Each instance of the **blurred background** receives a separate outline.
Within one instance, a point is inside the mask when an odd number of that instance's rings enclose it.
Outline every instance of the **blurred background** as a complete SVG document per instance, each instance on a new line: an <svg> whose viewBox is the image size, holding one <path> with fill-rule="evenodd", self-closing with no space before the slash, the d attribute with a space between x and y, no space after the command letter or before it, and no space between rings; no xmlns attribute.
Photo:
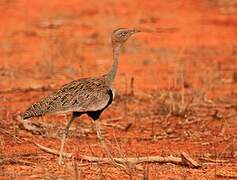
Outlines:
<svg viewBox="0 0 237 180"><path fill-rule="evenodd" d="M1 0L0 4L1 14L0 40L1 68L2 88L17 87L25 87L36 84L53 83L61 83L64 78L73 79L88 76L94 76L106 72L111 64L112 51L111 50L110 35L113 30L120 27L139 28L145 31L127 42L119 64L118 87L122 86L125 76L129 78L134 77L136 90L154 90L173 87L177 88L181 85L180 80L181 72L185 77L185 84L191 88L200 90L213 88L218 91L231 91L231 84L236 82L236 14L237 8L234 0L175 1L162 2L152 1L147 2L139 1L107 1L103 0L99 2L89 1L72 0L65 2L53 0L49 2L43 0L35 1L13 0ZM172 30L163 33L159 30L164 28ZM229 84L225 88L223 84Z"/></svg>
<svg viewBox="0 0 237 180"><path fill-rule="evenodd" d="M111 0L69 0L65 1L51 0L0 0L0 123L0 127L15 137L8 136L4 130L0 130L0 157L13 157L18 149L18 154L26 150L41 153L26 142L20 143L15 139L22 136L32 139L37 139L37 135L30 135L21 129L18 120L20 114L33 102L38 100L69 81L84 77L97 76L106 73L112 64L112 52L110 36L113 30L121 27L141 29L143 32L135 35L126 43L120 58L118 74L116 78L116 88L117 96L113 107L103 115L103 119L123 116L121 122L134 124L128 132L117 132L117 136L121 137L122 149L128 149L129 154L149 155L154 154L162 154L162 147L173 147L165 150L165 154L176 153L186 150L195 156L198 154L202 156L208 152L211 158L231 158L236 160L237 153L235 140L237 127L236 115L237 97L237 0L175 0L163 1L151 0L147 1L141 0L130 1L126 0L115 1ZM133 141L126 147L122 137L137 137L141 134L151 136L153 140L164 133L178 137L181 141L166 139L161 143L150 141ZM44 168L39 173L30 167L20 171L18 165L1 165L3 176L16 169L20 172L34 172L41 177L46 176L45 172L54 164L42 168L38 161L33 161L39 169ZM62 117L56 117L56 121L52 121L53 116L34 121L50 123L60 128L65 121ZM158 174L153 168L159 168L151 166L151 177L165 177L166 169L160 169ZM49 140L41 137L37 140L43 143L59 144L58 138ZM56 169L55 175L66 174L72 177L74 173L68 170ZM71 144L76 147L79 141L77 135L72 135ZM84 169L85 177L97 177L98 174L87 174L88 169ZM175 169L178 175L186 176L185 170ZM189 125L180 125L188 120L196 123ZM47 135L54 138L53 133L46 128ZM76 151L85 151L87 144L82 138L85 147ZM89 139L95 143L95 132ZM193 177L200 178L198 174L192 172ZM15 147L10 153L7 147ZM227 168L233 169L237 165L231 165ZM129 175L119 171L125 178ZM12 177L18 174L10 173ZM76 129L74 134L79 134ZM210 179L214 176L211 172ZM223 150L227 155L223 156ZM45 158L45 164L49 163ZM209 173L213 167L209 167Z"/></svg>

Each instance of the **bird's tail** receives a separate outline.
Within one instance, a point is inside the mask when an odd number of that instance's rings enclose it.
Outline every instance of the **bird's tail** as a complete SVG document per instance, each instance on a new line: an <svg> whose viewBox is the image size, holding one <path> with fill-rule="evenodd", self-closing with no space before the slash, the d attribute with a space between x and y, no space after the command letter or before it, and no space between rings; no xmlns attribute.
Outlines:
<svg viewBox="0 0 237 180"><path fill-rule="evenodd" d="M44 110L43 109L45 108L43 108L41 103L39 102L32 105L32 106L27 109L23 115L23 119L27 119L31 117L38 116L40 116L44 114Z"/></svg>

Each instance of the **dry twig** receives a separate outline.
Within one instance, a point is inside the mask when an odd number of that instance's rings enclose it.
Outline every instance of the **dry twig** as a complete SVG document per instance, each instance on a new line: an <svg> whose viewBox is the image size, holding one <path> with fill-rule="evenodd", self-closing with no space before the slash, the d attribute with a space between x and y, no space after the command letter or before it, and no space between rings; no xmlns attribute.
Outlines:
<svg viewBox="0 0 237 180"><path fill-rule="evenodd" d="M229 172L227 173L217 173L216 176L219 177L227 179L237 179L237 176Z"/></svg>
<svg viewBox="0 0 237 180"><path fill-rule="evenodd" d="M127 131L132 125L132 123L128 123L126 126L118 125L120 124L110 123L105 122L101 124L104 124L102 125L109 127L113 127L119 129L123 131Z"/></svg>
<svg viewBox="0 0 237 180"><path fill-rule="evenodd" d="M227 163L231 162L228 160L214 159L206 158L202 157L198 159L208 162L215 163Z"/></svg>
<svg viewBox="0 0 237 180"><path fill-rule="evenodd" d="M14 137L14 133L12 133L0 127L0 131L1 131L6 134L14 138L19 142L21 142L23 141L19 138L15 136Z"/></svg>
<svg viewBox="0 0 237 180"><path fill-rule="evenodd" d="M118 121L124 118L122 117L124 116L121 116L113 118L103 119L102 122L110 123Z"/></svg>
<svg viewBox="0 0 237 180"><path fill-rule="evenodd" d="M181 156L182 162L187 165L193 168L200 167L201 165L196 161L190 157L187 153L183 152L182 151Z"/></svg>
<svg viewBox="0 0 237 180"><path fill-rule="evenodd" d="M114 160L116 163L123 164L130 164L135 165L141 163L170 163L174 164L187 166L193 168L197 168L201 167L201 164L198 163L190 157L185 153L183 153L181 154L182 158L178 157L169 156L165 157L158 156L138 157L128 157L124 159L125 158L114 158ZM92 156L80 155L80 157L72 157L74 156L70 153L65 153L64 151L63 155L64 157L69 158L73 158L79 160L83 160L91 162L100 162L109 163L111 162L110 158L104 158L96 157ZM59 152L57 150L51 149L41 145L34 143L38 148L48 153L56 155L59 155Z"/></svg>
<svg viewBox="0 0 237 180"><path fill-rule="evenodd" d="M27 161L14 159L12 158L2 158L4 159L0 159L0 165L1 165L5 164L3 165L11 164L18 164L23 165L30 166L34 165L34 163Z"/></svg>

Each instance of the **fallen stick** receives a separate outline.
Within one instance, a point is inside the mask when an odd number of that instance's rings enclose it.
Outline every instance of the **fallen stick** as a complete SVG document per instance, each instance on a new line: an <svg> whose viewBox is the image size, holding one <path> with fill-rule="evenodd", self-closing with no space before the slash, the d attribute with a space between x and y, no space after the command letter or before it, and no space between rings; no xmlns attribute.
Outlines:
<svg viewBox="0 0 237 180"><path fill-rule="evenodd" d="M6 134L14 138L19 142L21 142L23 141L19 138L15 136L14 137L14 133L12 133L2 128L0 128L1 131Z"/></svg>
<svg viewBox="0 0 237 180"><path fill-rule="evenodd" d="M103 125L109 127L113 127L121 130L126 131L132 126L132 123L129 123L125 126L124 126L117 124L108 123L104 122L106 123L102 123Z"/></svg>
<svg viewBox="0 0 237 180"><path fill-rule="evenodd" d="M237 179L237 176L232 172L231 174L230 171L228 175L228 173L223 174L225 173L217 173L216 176L221 178L230 179Z"/></svg>
<svg viewBox="0 0 237 180"><path fill-rule="evenodd" d="M0 165L16 164L24 165L28 166L32 166L36 164L33 163L28 161L13 159L14 158L2 158L4 159L0 159Z"/></svg>
<svg viewBox="0 0 237 180"><path fill-rule="evenodd" d="M214 159L206 158L202 157L198 159L201 160L208 162L217 163L227 163L231 162L228 160Z"/></svg>
<svg viewBox="0 0 237 180"><path fill-rule="evenodd" d="M200 167L200 164L189 156L187 153L183 152L182 151L181 156L182 162L187 165L193 168L198 167Z"/></svg>
<svg viewBox="0 0 237 180"><path fill-rule="evenodd" d="M183 153L181 154L182 158L178 157L169 156L165 157L158 156L138 157L117 158L113 158L116 163L123 164L136 164L148 162L149 163L170 163L174 164L187 166L193 168L197 168L201 167L201 164L198 163L194 160L185 153ZM75 157L70 153L65 153L64 151L63 155L64 157L69 158L73 158L77 160L83 160L91 162L98 162L109 163L111 162L110 158L103 158L91 156L81 155L78 157L75 156ZM59 155L59 152L56 150L49 148L46 147L36 143L34 143L38 148L48 153L56 155Z"/></svg>
<svg viewBox="0 0 237 180"><path fill-rule="evenodd" d="M103 119L102 122L110 123L121 120L122 118L123 120L123 116L120 116L118 117L113 118Z"/></svg>

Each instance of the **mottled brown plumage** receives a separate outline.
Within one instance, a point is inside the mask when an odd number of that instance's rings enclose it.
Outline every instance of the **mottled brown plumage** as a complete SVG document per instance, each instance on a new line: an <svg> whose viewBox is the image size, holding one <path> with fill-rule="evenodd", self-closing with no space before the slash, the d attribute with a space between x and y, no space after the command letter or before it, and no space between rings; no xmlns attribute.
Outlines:
<svg viewBox="0 0 237 180"><path fill-rule="evenodd" d="M97 78L85 78L73 81L63 86L57 91L53 93L47 97L38 102L33 104L30 108L27 109L23 117L25 119L29 118L33 116L41 116L48 113L56 113L79 112L84 112L84 113L102 110L104 108L107 106L111 98L113 98L111 95L111 89L110 84L108 80L105 75Z"/></svg>
<svg viewBox="0 0 237 180"><path fill-rule="evenodd" d="M99 125L96 120L100 117L100 114L110 105L113 100L114 96L114 92L112 86L114 80L116 75L119 55L121 50L122 46L131 35L139 31L135 29L129 29L121 28L114 31L111 36L113 51L113 62L111 70L106 74L96 78L84 78L77 80L71 82L63 86L57 91L53 93L47 97L29 107L23 115L23 120L35 116L41 116L46 114L59 113L63 113L72 112L72 116L66 126L64 135L63 135L60 149L59 164L61 164L64 145L67 134L71 124L75 118L85 113L89 116L94 120L96 125L97 135L103 148L104 148L113 163L115 163L110 153L101 136Z"/></svg>

